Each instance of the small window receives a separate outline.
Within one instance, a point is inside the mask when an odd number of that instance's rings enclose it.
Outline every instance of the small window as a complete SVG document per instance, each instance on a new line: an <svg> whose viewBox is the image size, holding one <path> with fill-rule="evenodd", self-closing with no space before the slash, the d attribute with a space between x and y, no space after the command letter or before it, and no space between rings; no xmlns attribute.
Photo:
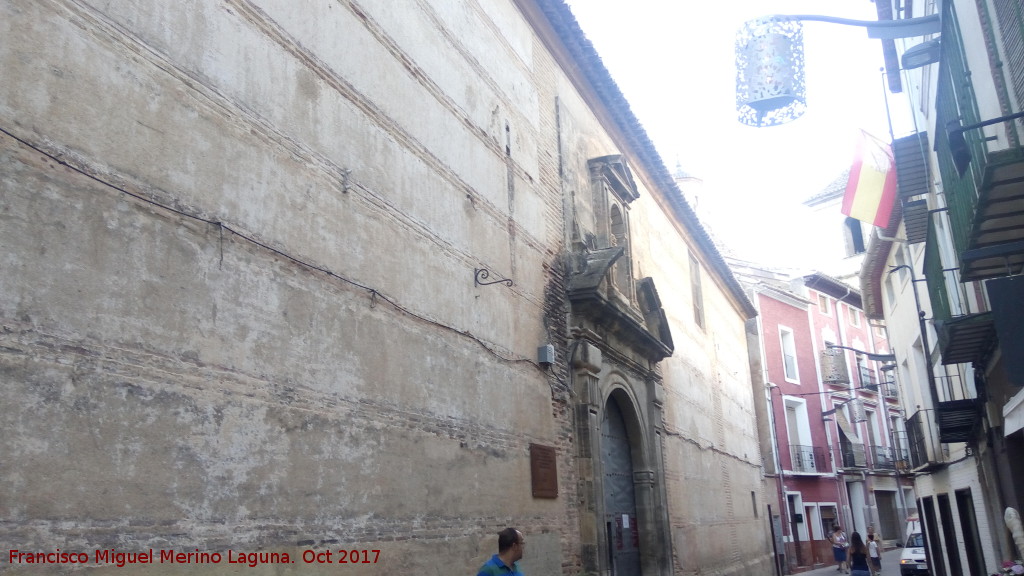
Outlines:
<svg viewBox="0 0 1024 576"><path fill-rule="evenodd" d="M794 335L791 329L780 327L780 338L782 350L783 365L785 380L793 382L798 382L798 376L796 350Z"/></svg>
<svg viewBox="0 0 1024 576"><path fill-rule="evenodd" d="M860 321L859 310L851 306L847 306L849 321L850 325L856 327L860 327Z"/></svg>
<svg viewBox="0 0 1024 576"><path fill-rule="evenodd" d="M693 305L694 319L696 324L703 329L704 326L704 310L702 298L701 273L699 263L691 252L689 258L691 286Z"/></svg>
<svg viewBox="0 0 1024 576"><path fill-rule="evenodd" d="M846 242L847 256L853 256L865 252L865 245L863 235L861 221L848 217L845 221Z"/></svg>
<svg viewBox="0 0 1024 576"><path fill-rule="evenodd" d="M830 301L827 295L818 293L818 305L820 313L824 315L831 315L831 310Z"/></svg>
<svg viewBox="0 0 1024 576"><path fill-rule="evenodd" d="M894 259L898 272L899 278L901 283L905 283L908 275L906 258L905 257L902 247L898 247L896 251Z"/></svg>
<svg viewBox="0 0 1024 576"><path fill-rule="evenodd" d="M887 275L886 279L884 284L887 302L890 311L895 308L896 304L896 297L895 290L893 284L894 280L892 275Z"/></svg>

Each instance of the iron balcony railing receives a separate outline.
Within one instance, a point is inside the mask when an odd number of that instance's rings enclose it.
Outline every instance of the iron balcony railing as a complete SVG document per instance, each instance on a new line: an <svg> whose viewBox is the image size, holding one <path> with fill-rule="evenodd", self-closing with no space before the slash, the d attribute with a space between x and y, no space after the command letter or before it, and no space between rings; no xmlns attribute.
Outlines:
<svg viewBox="0 0 1024 576"><path fill-rule="evenodd" d="M898 399L898 388L896 383L891 381L889 381L880 383L880 390L884 398L889 399Z"/></svg>
<svg viewBox="0 0 1024 576"><path fill-rule="evenodd" d="M936 131L936 152L946 200L954 244L958 254L967 249L978 195L977 184L983 176L987 157L987 148L977 133L964 134L973 158L969 171L961 179L954 165L947 130L941 129ZM939 126L944 128L947 123L959 121L963 125L970 125L981 121L955 11L950 6L943 16L942 51L936 99Z"/></svg>
<svg viewBox="0 0 1024 576"><path fill-rule="evenodd" d="M940 466L946 464L945 452L939 440L938 427L934 412L930 410L919 410L907 420L907 441L910 454L911 468L915 470Z"/></svg>
<svg viewBox="0 0 1024 576"><path fill-rule="evenodd" d="M826 473L830 471L826 454L824 448L820 447L801 445L790 445L791 468L794 472L817 473Z"/></svg>
<svg viewBox="0 0 1024 576"><path fill-rule="evenodd" d="M972 313L967 305L967 294L968 286L961 282L959 271L951 266L957 262L944 262L941 252L937 225L934 218L928 226L923 266L932 310L932 320L936 330L938 345L944 366L970 362L981 363L986 359L996 341L994 319L989 312Z"/></svg>
<svg viewBox="0 0 1024 576"><path fill-rule="evenodd" d="M863 446L859 444L855 445L848 440L840 438L840 451L842 464L843 468L866 468L865 455L865 451Z"/></svg>
<svg viewBox="0 0 1024 576"><path fill-rule="evenodd" d="M866 367L861 366L859 371L860 383L860 387L865 390L876 391L878 388L878 383L874 374L871 370Z"/></svg>
<svg viewBox="0 0 1024 576"><path fill-rule="evenodd" d="M896 470L899 462L905 462L906 456L901 449L885 446L870 446L872 468L876 470Z"/></svg>
<svg viewBox="0 0 1024 576"><path fill-rule="evenodd" d="M894 449L895 460L894 462L896 471L903 473L909 472L911 468L911 464L910 455L908 447L908 434L904 431L894 431L892 434L894 444L898 447Z"/></svg>
<svg viewBox="0 0 1024 576"><path fill-rule="evenodd" d="M957 367L951 367L946 374L935 376L936 388L939 403L952 401L978 398L980 390L976 390L977 386L972 386Z"/></svg>
<svg viewBox="0 0 1024 576"><path fill-rule="evenodd" d="M1021 246L1024 241L1020 214L1006 207L1020 203L1019 168L1024 161L1020 125L1006 117L981 118L973 78L986 77L1000 85L1005 79L1006 67L976 70L972 75L953 2L943 5L942 53L937 77L935 149L951 236L963 280L972 281L1004 276L1011 273L1011 261L1019 266L1024 258ZM988 123L1006 134L1006 141L981 128ZM998 95L992 98L1009 98L1004 88L997 88Z"/></svg>

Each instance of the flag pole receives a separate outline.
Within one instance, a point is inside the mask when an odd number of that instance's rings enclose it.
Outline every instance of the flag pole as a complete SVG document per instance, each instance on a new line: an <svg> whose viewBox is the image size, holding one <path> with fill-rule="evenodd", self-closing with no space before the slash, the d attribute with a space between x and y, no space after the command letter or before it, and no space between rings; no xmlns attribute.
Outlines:
<svg viewBox="0 0 1024 576"><path fill-rule="evenodd" d="M887 88L887 81L886 83L887 73L884 66L880 68L880 77L883 95L883 99L885 104L886 116L890 141L891 142L895 140L894 132L892 122L889 98L889 92Z"/></svg>

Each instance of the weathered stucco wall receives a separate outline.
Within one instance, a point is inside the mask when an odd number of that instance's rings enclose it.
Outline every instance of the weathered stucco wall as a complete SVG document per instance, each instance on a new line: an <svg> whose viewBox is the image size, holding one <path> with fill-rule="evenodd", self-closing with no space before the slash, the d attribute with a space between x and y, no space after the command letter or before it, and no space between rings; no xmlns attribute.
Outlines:
<svg viewBox="0 0 1024 576"><path fill-rule="evenodd" d="M518 5L512 2L193 1L169 3L5 0L0 2L0 392L6 400L0 415L0 542L24 552L85 551L96 575L124 570L95 560L94 551L197 550L224 554L207 572L232 572L227 553L287 552L294 564L260 566L254 573L337 574L340 565L302 562L304 552L381 550L376 563L345 566L347 573L470 573L495 550L495 532L511 524L527 533L527 574L581 571L579 468L568 360L570 319L565 301L568 241L593 226L586 161L601 155L631 153L602 122ZM661 381L638 397L659 410L646 430L667 502L674 572L738 573L765 555L765 518L754 518L749 493L763 503L742 313L720 280L703 270L705 328L693 326L688 247L697 245L637 165L639 197L631 210L633 275L655 277L675 341L675 354L651 370ZM531 496L530 443L557 448L559 497L542 500ZM39 575L81 567L10 565L4 549L0 570ZM156 562L132 571L176 574L196 567ZM536 348L554 343L558 361L550 368L536 364ZM515 284L475 285L478 267Z"/></svg>
<svg viewBox="0 0 1024 576"><path fill-rule="evenodd" d="M33 552L197 548L225 552L289 551L295 565L264 568L335 573L339 567L301 563L303 549L380 549L379 564L354 568L373 574L434 566L468 573L493 551L495 531L518 524L530 535L530 567L548 572L573 563L569 425L553 387L557 374L534 363L536 346L547 342L549 267L561 238L559 190L537 186L538 98L529 78L530 31L510 4L485 13L473 6L279 2L99 3L45 1L1 4L0 159L0 242L4 253L0 287L3 462L2 539L10 548ZM532 441L559 448L562 495L557 501L532 498L527 447ZM477 266L514 279L515 286L474 287Z"/></svg>

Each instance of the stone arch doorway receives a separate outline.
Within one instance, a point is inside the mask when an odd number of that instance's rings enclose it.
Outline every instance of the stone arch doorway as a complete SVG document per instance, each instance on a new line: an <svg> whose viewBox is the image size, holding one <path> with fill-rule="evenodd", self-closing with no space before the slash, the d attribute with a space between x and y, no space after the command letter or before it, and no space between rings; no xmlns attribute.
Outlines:
<svg viewBox="0 0 1024 576"><path fill-rule="evenodd" d="M634 459L634 451L642 452L639 440L627 424L627 417L633 421L632 429L636 429L635 414L632 410L632 404L624 392L612 392L605 405L601 426L601 466L603 473L604 524L608 566L611 576L641 576L641 525L637 510Z"/></svg>

